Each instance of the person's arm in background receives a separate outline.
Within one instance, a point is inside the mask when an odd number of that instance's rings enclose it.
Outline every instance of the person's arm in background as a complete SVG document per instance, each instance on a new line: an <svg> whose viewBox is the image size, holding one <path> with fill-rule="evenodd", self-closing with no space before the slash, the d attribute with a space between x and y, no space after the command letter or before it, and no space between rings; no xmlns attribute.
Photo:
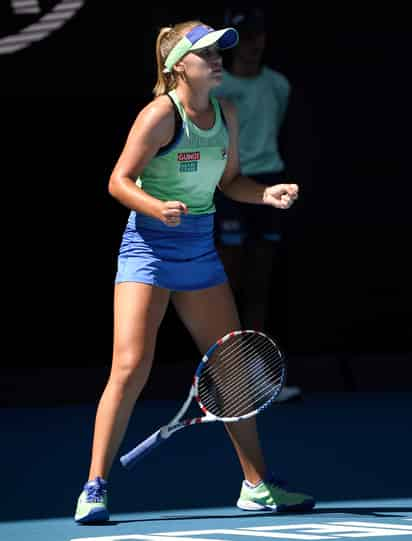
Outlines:
<svg viewBox="0 0 412 541"><path fill-rule="evenodd" d="M277 142L280 155L285 163L285 178L291 178L289 168L289 149L290 123L290 115L289 110L291 93L293 94L294 90L293 90L289 81L284 75L282 75L280 81L277 81L276 88L276 92L279 108L278 127Z"/></svg>

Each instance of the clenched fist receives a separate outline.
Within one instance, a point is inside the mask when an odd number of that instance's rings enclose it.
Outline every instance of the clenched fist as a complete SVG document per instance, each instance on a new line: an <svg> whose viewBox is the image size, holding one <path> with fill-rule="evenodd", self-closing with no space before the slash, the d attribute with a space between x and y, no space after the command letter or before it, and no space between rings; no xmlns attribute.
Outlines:
<svg viewBox="0 0 412 541"><path fill-rule="evenodd" d="M162 208L160 212L160 220L166 225L172 227L178 226L181 222L181 214L187 214L188 210L187 205L179 201L167 201L163 203Z"/></svg>
<svg viewBox="0 0 412 541"><path fill-rule="evenodd" d="M298 197L299 193L299 189L298 185L294 184L277 184L279 185L270 186L265 189L263 195L263 203L281 209L287 209L291 207L294 202Z"/></svg>

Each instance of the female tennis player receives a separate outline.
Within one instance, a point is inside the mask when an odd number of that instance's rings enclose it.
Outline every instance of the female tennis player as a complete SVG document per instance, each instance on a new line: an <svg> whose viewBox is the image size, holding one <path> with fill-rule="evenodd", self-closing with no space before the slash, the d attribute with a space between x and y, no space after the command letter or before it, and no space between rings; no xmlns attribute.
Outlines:
<svg viewBox="0 0 412 541"><path fill-rule="evenodd" d="M240 328L239 317L223 266L215 250L213 232L214 211L213 198L216 187L237 201L270 205L278 209L288 209L298 197L298 186L291 184L264 186L240 174L238 152L238 127L234 108L228 103L212 97L209 92L221 82L222 66L219 50L236 46L238 39L237 31L231 28L216 31L199 21L192 21L161 29L156 44L158 80L154 90L155 98L138 114L109 181L109 193L131 211L120 246L114 296L114 347L111 373L97 410L89 478L78 500L75 519L79 523L101 522L109 519L107 504L107 481L112 464L122 442L134 405L148 378L153 360L157 333L170 299L202 354L217 340L232 330ZM259 441L255 418L225 425L238 457L244 477L237 506L246 510L271 509L275 511L312 509L315 503L312 497L288 491L275 480L267 468Z"/></svg>

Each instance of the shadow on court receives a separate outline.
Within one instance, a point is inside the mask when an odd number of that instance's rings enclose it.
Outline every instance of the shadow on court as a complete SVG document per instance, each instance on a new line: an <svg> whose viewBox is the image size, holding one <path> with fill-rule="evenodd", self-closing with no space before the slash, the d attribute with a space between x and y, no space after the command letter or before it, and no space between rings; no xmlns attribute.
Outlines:
<svg viewBox="0 0 412 541"><path fill-rule="evenodd" d="M314 510L313 515L344 513L360 516L378 516L382 513L396 514L412 511L411 507L345 506L344 501L363 500L395 500L410 497L411 478L410 459L412 447L411 413L412 399L410 393L307 393L302 401L275 405L258 418L269 467L280 477L288 480L291 487L313 494L320 501L342 502L342 507ZM72 516L77 498L87 477L95 405L52 408L17 408L0 410L2 433L1 459L4 500L0 507L0 520L13 521ZM191 427L175 435L128 473L116 460L110 481L110 510L112 514L159 512L158 516L138 520L112 521L109 526L130 523L176 520L203 520L209 518L232 518L237 520L253 515L240 513L233 507L233 514L207 514L207 508L229 508L235 505L240 490L241 472L223 425L217 424ZM125 452L171 418L181 404L174 401L159 402L146 400L137 404L121 453ZM165 515L163 511L172 509L176 514ZM187 509L196 510L187 515Z"/></svg>
<svg viewBox="0 0 412 541"><path fill-rule="evenodd" d="M327 509L315 509L311 512L293 513L296 517L302 516L311 517L341 514L365 517L397 518L407 517L408 513L412 513L412 507L408 506L402 507L395 507L358 508L341 506L343 507L331 507ZM227 519L233 519L237 521L248 518L261 518L265 516L273 516L272 512L258 512L260 513L224 514L210 514L206 513L198 515L175 515L146 518L131 520L112 520L106 523L105 526L116 526L124 524L136 524L148 522L153 523L173 521L199 521ZM291 513L276 513L278 518L291 516Z"/></svg>

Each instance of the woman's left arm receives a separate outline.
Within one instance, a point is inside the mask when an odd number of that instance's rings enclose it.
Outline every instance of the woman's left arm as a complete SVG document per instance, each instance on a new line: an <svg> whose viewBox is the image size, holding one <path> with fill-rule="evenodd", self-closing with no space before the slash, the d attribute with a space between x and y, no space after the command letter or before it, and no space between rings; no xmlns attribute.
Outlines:
<svg viewBox="0 0 412 541"><path fill-rule="evenodd" d="M288 209L298 197L299 187L295 184L279 184L269 187L261 184L246 176L242 175L240 171L239 150L238 137L239 139L239 131L236 110L233 104L223 99L220 100L227 124L229 133L229 143L228 158L225 170L218 185L219 189L228 197L237 201L256 204L267 204L282 209Z"/></svg>

